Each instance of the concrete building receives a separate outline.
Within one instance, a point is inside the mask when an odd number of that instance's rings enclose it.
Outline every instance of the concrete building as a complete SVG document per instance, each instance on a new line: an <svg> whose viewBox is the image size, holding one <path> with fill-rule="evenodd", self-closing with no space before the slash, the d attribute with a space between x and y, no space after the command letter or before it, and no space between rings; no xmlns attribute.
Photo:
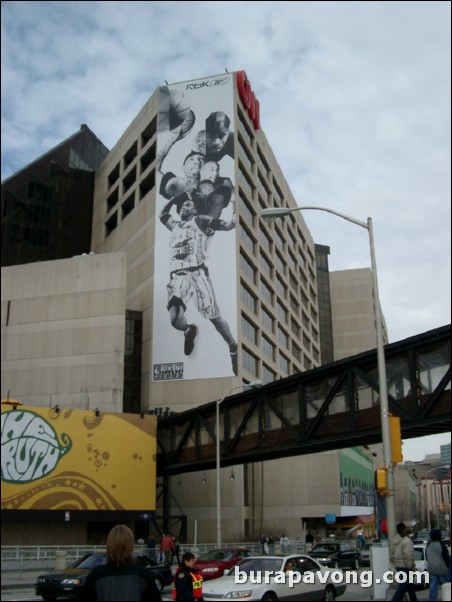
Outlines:
<svg viewBox="0 0 452 602"><path fill-rule="evenodd" d="M222 397L256 379L266 383L323 363L375 347L370 270L356 270L328 278L324 252L322 285L319 289L319 255L302 215L297 211L291 218L267 225L258 216L265 207L296 207L296 202L259 123L259 104L243 71L160 87L154 93L95 171L90 250L67 260L2 267L2 398L11 397L32 405L87 408L96 407L101 411L136 412L181 411ZM364 514L363 506L340 504L340 495L337 468L345 451L313 458L296 458L236 467L231 481L231 470L222 469L224 532L226 539L252 537L262 529L281 529L296 539L307 519L310 528L325 526L324 513L347 517ZM188 515L188 538L192 538L196 523L200 540L215 539L214 473L189 475L173 480L174 511ZM208 215L197 239L210 250L198 247L198 265L187 263L193 253L183 236L182 204L193 200L197 215ZM95 540L100 516L70 538ZM198 168L215 163L216 174L188 174L187 162L193 163L202 155ZM201 278L210 303L192 302ZM367 467L366 483L372 481L372 466L356 452L348 452ZM195 326L193 341L188 346L184 334L190 324ZM51 525L39 531L51 539L63 534L50 534ZM136 523L136 532L146 536L147 526ZM200 183L211 185L208 195L202 196ZM367 514L373 514L373 502L366 496ZM360 321L352 328L350 319L359 313ZM187 271L191 274L191 284L181 282ZM222 137L223 147L211 141ZM176 247L173 230L180 234ZM219 210L215 203L219 196L222 204ZM13 537L11 530L1 537ZM185 486L174 487L179 479Z"/></svg>

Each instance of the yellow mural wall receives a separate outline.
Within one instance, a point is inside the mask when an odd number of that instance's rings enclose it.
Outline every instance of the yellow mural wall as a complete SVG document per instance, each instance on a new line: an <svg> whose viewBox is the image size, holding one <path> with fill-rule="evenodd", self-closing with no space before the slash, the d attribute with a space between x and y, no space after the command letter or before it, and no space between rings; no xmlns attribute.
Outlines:
<svg viewBox="0 0 452 602"><path fill-rule="evenodd" d="M2 402L1 415L1 510L129 510L150 512L155 510L156 454L156 417L148 415L120 414L62 409L45 409Z"/></svg>

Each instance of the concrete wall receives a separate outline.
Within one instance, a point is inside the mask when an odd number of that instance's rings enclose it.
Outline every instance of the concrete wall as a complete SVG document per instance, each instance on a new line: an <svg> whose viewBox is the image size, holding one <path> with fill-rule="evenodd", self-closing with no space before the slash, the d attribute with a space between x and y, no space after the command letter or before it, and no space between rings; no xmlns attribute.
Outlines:
<svg viewBox="0 0 452 602"><path fill-rule="evenodd" d="M124 346L125 342L126 265L124 253L79 256L69 259L2 268L1 313L2 328L1 337L1 399L9 397L28 405L43 407L52 407L59 403L60 408L84 409L93 408L122 412Z"/></svg>

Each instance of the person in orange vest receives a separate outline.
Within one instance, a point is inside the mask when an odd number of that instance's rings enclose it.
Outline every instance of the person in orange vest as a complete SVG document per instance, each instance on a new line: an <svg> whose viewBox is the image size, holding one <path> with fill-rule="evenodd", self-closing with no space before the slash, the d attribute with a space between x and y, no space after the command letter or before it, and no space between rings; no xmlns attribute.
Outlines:
<svg viewBox="0 0 452 602"><path fill-rule="evenodd" d="M182 557L182 562L176 571L172 591L172 599L176 602L203 602L202 591L202 576L198 573L194 571L195 555L189 552L185 552Z"/></svg>

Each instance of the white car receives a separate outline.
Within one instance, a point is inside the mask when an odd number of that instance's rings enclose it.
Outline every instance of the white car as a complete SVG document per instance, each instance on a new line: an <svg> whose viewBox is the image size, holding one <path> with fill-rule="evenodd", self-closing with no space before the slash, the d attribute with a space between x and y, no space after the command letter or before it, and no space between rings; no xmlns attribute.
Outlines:
<svg viewBox="0 0 452 602"><path fill-rule="evenodd" d="M333 583L328 574L332 570L324 567L315 560L305 555L293 555L289 556L260 556L243 559L226 575L217 579L203 583L203 599L210 602L228 600L245 600L253 602L276 602L280 600L290 600L297 601L306 600L313 601L318 600L334 602L337 597L345 593L346 585ZM291 561L292 567L288 566ZM322 578L323 584L318 576Z"/></svg>
<svg viewBox="0 0 452 602"><path fill-rule="evenodd" d="M424 572L422 571L427 571L426 549L427 545L418 544L414 544L414 557L417 571ZM415 589L425 589L429 587L423 578L422 584Z"/></svg>

